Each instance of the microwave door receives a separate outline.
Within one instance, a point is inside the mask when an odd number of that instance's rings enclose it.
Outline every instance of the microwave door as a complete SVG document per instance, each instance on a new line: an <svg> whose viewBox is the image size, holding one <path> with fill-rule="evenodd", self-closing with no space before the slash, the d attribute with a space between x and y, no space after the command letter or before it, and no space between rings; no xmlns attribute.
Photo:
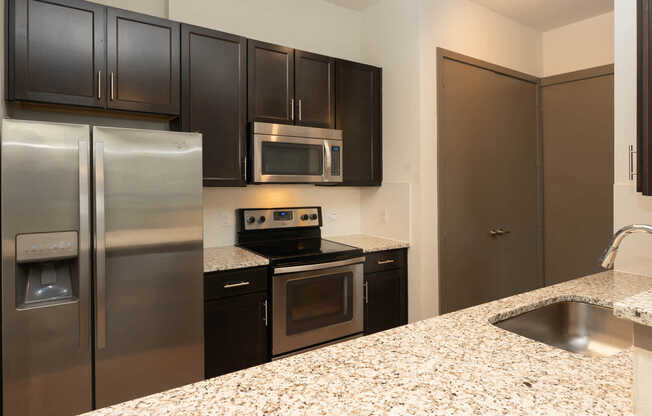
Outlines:
<svg viewBox="0 0 652 416"><path fill-rule="evenodd" d="M318 139L274 136L270 135L254 135L253 145L254 159L253 179L255 183L323 183L326 167L326 153L324 149L324 139Z"/></svg>

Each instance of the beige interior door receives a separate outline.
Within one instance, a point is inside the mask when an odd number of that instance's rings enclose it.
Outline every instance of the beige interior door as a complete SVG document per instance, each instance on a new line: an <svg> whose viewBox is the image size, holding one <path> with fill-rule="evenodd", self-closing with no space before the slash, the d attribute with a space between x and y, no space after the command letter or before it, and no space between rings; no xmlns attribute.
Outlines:
<svg viewBox="0 0 652 416"><path fill-rule="evenodd" d="M546 286L600 271L599 257L608 244L613 232L613 149L614 131L613 66L607 66L543 80L541 92L544 172L544 270Z"/></svg>

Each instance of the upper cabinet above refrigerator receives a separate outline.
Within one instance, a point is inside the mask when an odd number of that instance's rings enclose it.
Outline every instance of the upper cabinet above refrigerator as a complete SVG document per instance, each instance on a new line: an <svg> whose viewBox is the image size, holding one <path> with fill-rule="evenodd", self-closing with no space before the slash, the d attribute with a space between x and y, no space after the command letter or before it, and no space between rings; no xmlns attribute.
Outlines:
<svg viewBox="0 0 652 416"><path fill-rule="evenodd" d="M78 0L43 1L37 0L8 0L9 19L7 66L8 70L8 99L97 107L106 107L106 96L104 92L106 71L105 62L105 51L106 7L96 4Z"/></svg>
<svg viewBox="0 0 652 416"><path fill-rule="evenodd" d="M180 25L176 22L103 6L80 0L8 0L8 52L7 68L8 84L7 99L14 100L124 110L171 115L178 115L180 110Z"/></svg>
<svg viewBox="0 0 652 416"><path fill-rule="evenodd" d="M334 128L335 116L335 59L264 42L248 40L248 77L249 121L292 124L326 128Z"/></svg>

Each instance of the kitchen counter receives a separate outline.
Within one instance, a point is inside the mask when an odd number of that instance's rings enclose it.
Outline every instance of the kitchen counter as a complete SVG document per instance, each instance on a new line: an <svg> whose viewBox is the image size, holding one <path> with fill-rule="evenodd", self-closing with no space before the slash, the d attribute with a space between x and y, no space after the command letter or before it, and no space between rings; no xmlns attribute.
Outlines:
<svg viewBox="0 0 652 416"><path fill-rule="evenodd" d="M204 273L260 266L265 266L269 264L268 258L257 255L243 248L232 246L226 246L228 247L204 248Z"/></svg>
<svg viewBox="0 0 652 416"><path fill-rule="evenodd" d="M630 320L641 325L652 326L652 291L646 291L624 299L615 303L614 306L614 313L617 317Z"/></svg>
<svg viewBox="0 0 652 416"><path fill-rule="evenodd" d="M409 243L403 241L377 237L368 235L358 234L357 235L337 236L333 237L329 236L324 237L325 239L362 249L364 253L369 253L381 251L405 248L409 248Z"/></svg>
<svg viewBox="0 0 652 416"><path fill-rule="evenodd" d="M243 415L338 414L359 415L382 414L529 414L609 415L630 414L632 407L633 364L630 350L605 358L590 357L561 350L500 329L490 323L560 300L575 300L608 306L639 293L652 290L652 278L609 271L470 308L294 356L241 371L95 411L92 415L210 415L233 414Z"/></svg>

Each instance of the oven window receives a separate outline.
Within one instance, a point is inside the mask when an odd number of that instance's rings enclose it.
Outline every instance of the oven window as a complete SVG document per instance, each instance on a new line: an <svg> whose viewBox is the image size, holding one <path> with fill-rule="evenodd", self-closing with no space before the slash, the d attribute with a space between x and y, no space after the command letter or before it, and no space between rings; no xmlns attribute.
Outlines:
<svg viewBox="0 0 652 416"><path fill-rule="evenodd" d="M321 176L323 172L323 145L316 145L293 143L271 142L266 141L262 143L262 175L314 175Z"/></svg>
<svg viewBox="0 0 652 416"><path fill-rule="evenodd" d="M287 317L286 325L287 335L291 335L317 329L338 323L350 321L352 316L353 299L352 295L353 283L353 272L348 272L318 276L311 278L287 281Z"/></svg>

